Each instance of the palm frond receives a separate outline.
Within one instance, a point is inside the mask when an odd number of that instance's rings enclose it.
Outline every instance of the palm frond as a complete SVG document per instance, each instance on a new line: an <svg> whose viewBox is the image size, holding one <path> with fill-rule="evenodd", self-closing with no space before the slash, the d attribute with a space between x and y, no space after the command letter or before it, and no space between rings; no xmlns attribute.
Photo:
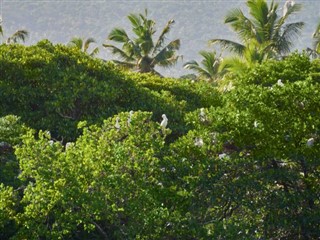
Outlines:
<svg viewBox="0 0 320 240"><path fill-rule="evenodd" d="M262 0L249 0L247 3L248 8L249 6L249 11L250 15L254 18L252 21L261 28L267 23L268 19L268 17L269 9L266 1Z"/></svg>
<svg viewBox="0 0 320 240"><path fill-rule="evenodd" d="M312 36L313 38L313 49L320 54L320 21L317 26L315 31Z"/></svg>
<svg viewBox="0 0 320 240"><path fill-rule="evenodd" d="M174 23L174 22L173 18L172 20L169 20L166 25L163 29L154 47L153 53L157 52L162 46L165 39L165 35L170 32L171 28Z"/></svg>
<svg viewBox="0 0 320 240"><path fill-rule="evenodd" d="M314 33L313 34L314 39L315 37L319 37L320 35L320 22L319 22Z"/></svg>
<svg viewBox="0 0 320 240"><path fill-rule="evenodd" d="M242 41L246 41L246 39L252 38L255 34L255 27L251 21L246 17L240 9L234 9L230 11L229 11L226 17L225 18L225 23L230 24L233 29L238 35Z"/></svg>
<svg viewBox="0 0 320 240"><path fill-rule="evenodd" d="M133 27L133 28L137 28L142 25L141 19L139 15L135 14L131 14L133 13L130 14L127 16Z"/></svg>
<svg viewBox="0 0 320 240"><path fill-rule="evenodd" d="M232 58L227 58L223 60L219 68L219 72L224 72L224 73L228 72L232 72L236 74L242 73L248 69L248 66L246 61L240 57L230 57Z"/></svg>
<svg viewBox="0 0 320 240"><path fill-rule="evenodd" d="M131 56L127 54L127 53L115 46L110 44L103 44L104 47L107 48L111 49L112 54L116 55L120 57L120 59L122 59L126 61L130 62L134 61L134 58Z"/></svg>
<svg viewBox="0 0 320 240"><path fill-rule="evenodd" d="M174 52L180 48L180 41L181 40L177 39L173 41L172 41L168 44L153 58L152 65L154 66L157 64L163 66L169 66L174 65L179 57L179 56L176 57Z"/></svg>
<svg viewBox="0 0 320 240"><path fill-rule="evenodd" d="M232 52L235 52L237 54L242 55L245 48L245 46L241 44L230 40L222 39L213 39L208 41L210 42L208 43L213 44L218 44L223 48L227 49Z"/></svg>
<svg viewBox="0 0 320 240"><path fill-rule="evenodd" d="M294 3L293 6L290 6L282 17L285 20L291 15L300 11L301 11L302 7L302 4L300 4Z"/></svg>
<svg viewBox="0 0 320 240"><path fill-rule="evenodd" d="M89 55L93 57L97 55L99 53L99 49L97 46L96 49L95 47Z"/></svg>
<svg viewBox="0 0 320 240"><path fill-rule="evenodd" d="M75 47L80 50L82 50L83 44L83 40L81 38L75 37L74 38L70 39L72 40L66 45L70 47Z"/></svg>
<svg viewBox="0 0 320 240"><path fill-rule="evenodd" d="M174 53L169 57L166 57L168 58L161 60L163 61L156 62L157 65L162 67L165 68L169 68L175 65L179 59L180 58L183 56L177 55Z"/></svg>
<svg viewBox="0 0 320 240"><path fill-rule="evenodd" d="M0 17L0 35L3 36L3 30L2 23L2 19Z"/></svg>
<svg viewBox="0 0 320 240"><path fill-rule="evenodd" d="M132 69L136 68L136 64L131 62L121 61L117 60L113 60L111 61L115 63L115 64L125 68Z"/></svg>
<svg viewBox="0 0 320 240"><path fill-rule="evenodd" d="M116 42L123 43L128 42L130 40L125 30L121 28L116 28L112 29L112 30L108 36L108 39Z"/></svg>
<svg viewBox="0 0 320 240"><path fill-rule="evenodd" d="M28 31L24 30L18 30L18 31L14 33L11 37L8 38L7 43L12 43L10 42L16 43L20 41L20 39L24 43L29 34Z"/></svg>
<svg viewBox="0 0 320 240"><path fill-rule="evenodd" d="M199 65L197 62L193 60L188 62L183 65L185 69L187 69L192 70L198 73L199 75L208 79L212 79L211 73L207 71L207 70L200 66Z"/></svg>
<svg viewBox="0 0 320 240"><path fill-rule="evenodd" d="M83 48L86 53L91 43L96 43L95 39L90 37L90 38L87 39L84 43Z"/></svg>
<svg viewBox="0 0 320 240"><path fill-rule="evenodd" d="M283 26L282 34L279 39L278 44L278 49L280 53L289 53L291 48L293 44L293 40L301 34L301 30L303 29L304 25L304 23L302 22L298 22L294 23L286 24L287 25Z"/></svg>

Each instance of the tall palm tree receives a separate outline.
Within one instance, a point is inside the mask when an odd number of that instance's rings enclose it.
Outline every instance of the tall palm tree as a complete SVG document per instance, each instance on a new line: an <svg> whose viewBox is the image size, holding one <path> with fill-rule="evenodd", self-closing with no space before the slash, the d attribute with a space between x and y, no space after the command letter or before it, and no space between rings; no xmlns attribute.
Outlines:
<svg viewBox="0 0 320 240"><path fill-rule="evenodd" d="M299 35L304 24L303 22L286 23L288 18L293 14L301 10L301 4L296 4L291 0L287 1L284 7L284 11L282 16L277 16L278 4L272 0L269 7L266 0L248 0L247 4L251 18L245 16L243 12L239 9L235 9L229 12L225 18L225 23L230 25L237 34L241 42L242 43L224 39L214 39L210 40L210 43L215 44L217 43L231 51L236 53L241 56L243 55L248 44L253 39L265 50L268 58L278 58L290 52L290 49L293 45L293 39Z"/></svg>
<svg viewBox="0 0 320 240"><path fill-rule="evenodd" d="M71 47L75 47L80 50L90 55L90 56L94 56L98 54L99 53L99 49L98 47L94 48L90 53L89 50L90 44L95 43L96 43L95 39L91 38L89 38L84 41L84 39L77 37L75 37L71 39L71 40L67 45Z"/></svg>
<svg viewBox="0 0 320 240"><path fill-rule="evenodd" d="M140 73L145 73L149 72L158 74L155 69L155 66L166 67L171 67L176 63L179 57L176 55L176 51L180 49L180 40L178 39L172 41L165 45L164 44L166 36L170 31L173 24L174 24L174 20L169 20L163 29L156 41L152 40L156 31L155 28L155 21L151 20L147 18L147 9L145 15L139 14L129 14L128 18L131 23L133 32L135 36L134 38L130 38L125 30L121 28L115 28L109 33L108 39L122 45L121 48L111 44L103 44L104 47L111 49L112 53L120 58L120 60L114 60L115 63L131 69L137 69Z"/></svg>
<svg viewBox="0 0 320 240"><path fill-rule="evenodd" d="M184 64L184 68L192 70L198 73L200 77L204 78L210 81L212 81L216 79L221 75L219 71L219 68L222 61L221 57L217 55L215 51L200 51L199 53L202 57L203 58L200 63L200 64L196 61L190 61Z"/></svg>

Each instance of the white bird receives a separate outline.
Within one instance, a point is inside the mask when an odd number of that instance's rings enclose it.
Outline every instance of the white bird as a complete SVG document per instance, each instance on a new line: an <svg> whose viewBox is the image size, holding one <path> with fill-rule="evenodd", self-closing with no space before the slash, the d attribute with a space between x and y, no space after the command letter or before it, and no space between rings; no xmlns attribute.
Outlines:
<svg viewBox="0 0 320 240"><path fill-rule="evenodd" d="M278 86L283 87L284 85L281 79L278 79L277 84Z"/></svg>
<svg viewBox="0 0 320 240"><path fill-rule="evenodd" d="M203 139L202 138L198 138L198 136L195 140L195 141L194 145L198 147L202 147L204 144Z"/></svg>
<svg viewBox="0 0 320 240"><path fill-rule="evenodd" d="M120 130L120 126L119 122L120 118L118 116L116 119L115 128L118 130Z"/></svg>
<svg viewBox="0 0 320 240"><path fill-rule="evenodd" d="M221 153L223 154L219 154L219 159L223 159L228 157L229 156L225 153Z"/></svg>
<svg viewBox="0 0 320 240"><path fill-rule="evenodd" d="M71 142L67 142L65 146L65 148L66 150L74 145L75 144Z"/></svg>
<svg viewBox="0 0 320 240"><path fill-rule="evenodd" d="M295 5L295 2L292 0L287 0L284 5L283 10L283 17L287 14L288 10Z"/></svg>
<svg viewBox="0 0 320 240"><path fill-rule="evenodd" d="M162 117L163 119L160 125L162 129L165 129L168 123L168 119L165 114L162 114Z"/></svg>
<svg viewBox="0 0 320 240"><path fill-rule="evenodd" d="M259 124L258 123L255 119L254 123L254 127L257 128Z"/></svg>
<svg viewBox="0 0 320 240"><path fill-rule="evenodd" d="M309 138L311 139L308 139L306 144L308 147L312 147L314 144L314 140L315 142L314 138Z"/></svg>
<svg viewBox="0 0 320 240"><path fill-rule="evenodd" d="M206 109L202 108L201 107L199 115L200 119L201 122L205 122L206 121L206 117L205 110Z"/></svg>
<svg viewBox="0 0 320 240"><path fill-rule="evenodd" d="M128 126L129 126L131 122L131 118L134 112L132 109L129 113L129 116L127 122Z"/></svg>

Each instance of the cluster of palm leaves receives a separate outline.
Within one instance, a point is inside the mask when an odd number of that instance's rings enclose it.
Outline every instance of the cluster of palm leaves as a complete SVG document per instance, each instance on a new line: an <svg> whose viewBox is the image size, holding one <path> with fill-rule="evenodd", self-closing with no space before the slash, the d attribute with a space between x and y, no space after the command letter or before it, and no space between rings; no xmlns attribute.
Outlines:
<svg viewBox="0 0 320 240"><path fill-rule="evenodd" d="M11 37L6 38L5 43L9 44L12 43L17 43L21 41L24 42L27 38L29 34L28 31L24 30L18 30L10 36ZM4 40L5 38L3 28L2 21L0 18L0 35Z"/></svg>
<svg viewBox="0 0 320 240"><path fill-rule="evenodd" d="M100 48L96 47L90 51L89 49L91 44L96 42L94 38L89 38L85 40L83 38L77 37L75 37L71 39L71 40L67 45L70 47L74 47L88 54L93 57L94 56L95 56L99 53L99 49Z"/></svg>
<svg viewBox="0 0 320 240"><path fill-rule="evenodd" d="M128 18L131 23L133 32L135 36L132 39L123 28L114 28L109 35L108 39L121 45L121 47L107 43L103 45L106 48L110 49L113 54L119 57L119 59L113 61L118 64L127 68L134 69L142 73L150 72L159 74L155 69L156 65L163 67L170 67L175 64L180 56L176 55L176 50L180 49L180 40L178 39L172 41L165 45L165 36L169 33L174 22L174 20L169 20L163 29L156 41L154 41L153 37L156 32L155 27L155 21L148 19L146 10L144 15L142 14L132 14L128 15Z"/></svg>
<svg viewBox="0 0 320 240"><path fill-rule="evenodd" d="M214 72L214 76L230 71L234 73L240 72L247 68L251 67L255 64L271 58L280 59L284 56L289 53L293 45L293 41L300 33L304 25L303 22L286 23L291 15L301 10L301 4L297 4L290 0L285 3L282 16L278 14L279 4L272 1L269 6L266 0L247 0L247 6L249 11L250 17L246 16L241 9L234 9L229 12L225 18L224 22L230 25L232 29L238 36L240 42L223 39L213 39L209 41L212 45L217 44L221 46L222 50L227 50L234 55L223 60L218 68L210 63L216 60L204 57L203 68L198 70L194 67L198 64L191 62L185 64L185 68L197 70L201 76L204 69L208 72ZM208 79L212 79L211 75ZM201 55L204 55L202 51Z"/></svg>
<svg viewBox="0 0 320 240"><path fill-rule="evenodd" d="M308 48L307 50L310 54L311 57L315 58L319 58L320 56L320 22L319 22L314 33L313 34L313 40L314 40L313 44L313 48Z"/></svg>

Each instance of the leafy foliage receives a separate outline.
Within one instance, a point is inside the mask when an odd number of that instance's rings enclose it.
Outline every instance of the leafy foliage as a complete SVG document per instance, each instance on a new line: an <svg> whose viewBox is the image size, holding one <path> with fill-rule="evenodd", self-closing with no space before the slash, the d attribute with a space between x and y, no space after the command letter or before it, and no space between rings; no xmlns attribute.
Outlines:
<svg viewBox="0 0 320 240"><path fill-rule="evenodd" d="M41 131L37 140L31 132L25 136L23 146L17 149L17 153L22 171L20 177L23 181L29 179L22 201L24 208L22 213L17 216L23 223L18 234L20 237L43 238L81 237L81 232L90 232L97 238L115 238L120 239L127 238L132 239L140 236L140 238L159 236L165 223L165 218L169 214L168 209L161 204L161 183L159 177L159 155L164 146L164 138L158 124L151 121L151 113L137 112L133 114L122 113L112 118L105 120L101 127L96 126L84 127L83 134L76 142L63 146L58 142L50 143L50 134ZM120 127L115 127L115 121L119 121ZM80 123L82 127L86 123ZM164 134L171 132L167 130Z"/></svg>
<svg viewBox="0 0 320 240"><path fill-rule="evenodd" d="M204 107L220 104L219 95L211 86L200 83L193 84L187 81L168 79L162 79L156 76L144 75L123 72L110 63L106 63L98 59L94 59L75 48L70 48L60 45L54 45L47 41L41 41L37 45L28 47L16 45L10 47L5 45L0 46L2 54L0 58L0 68L1 72L0 83L0 96L2 100L0 104L0 111L4 114L12 114L19 115L23 121L33 128L50 130L53 138L68 140L75 139L79 132L76 127L78 121L86 120L90 123L96 123L121 111L140 110L155 111L154 120L159 119L164 112L168 115L170 124L175 134L180 135L186 130L183 123L183 117L186 111L192 111L199 107ZM208 97L207 92L214 92Z"/></svg>
<svg viewBox="0 0 320 240"><path fill-rule="evenodd" d="M23 131L23 143L17 146L15 154L19 161L19 187L0 184L1 203L0 228L11 226L3 237L23 239L60 239L208 239L316 239L319 234L320 193L318 188L320 176L319 147L320 140L319 77L320 61L310 61L306 55L293 54L282 61L270 60L244 74L233 79L234 88L225 92L220 104L194 109L184 106L180 109L181 115L168 112L169 122L167 128L162 129L158 121L153 121L152 113L139 111L130 112L124 111L95 125L84 121L76 123L82 132L75 141L66 143L52 140L51 132L43 131L37 133L33 130ZM179 110L180 97L187 88L196 89L187 82L177 82L152 76L132 73L120 73L143 89L151 89L164 95ZM174 132L170 129L174 116L185 118L187 133L168 139ZM18 129L17 118L9 116L11 129ZM203 103L199 100L190 96L191 106ZM214 93L205 88L207 96ZM168 92L177 97L170 100ZM13 135L20 136L20 130ZM279 85L279 76L282 80Z"/></svg>

